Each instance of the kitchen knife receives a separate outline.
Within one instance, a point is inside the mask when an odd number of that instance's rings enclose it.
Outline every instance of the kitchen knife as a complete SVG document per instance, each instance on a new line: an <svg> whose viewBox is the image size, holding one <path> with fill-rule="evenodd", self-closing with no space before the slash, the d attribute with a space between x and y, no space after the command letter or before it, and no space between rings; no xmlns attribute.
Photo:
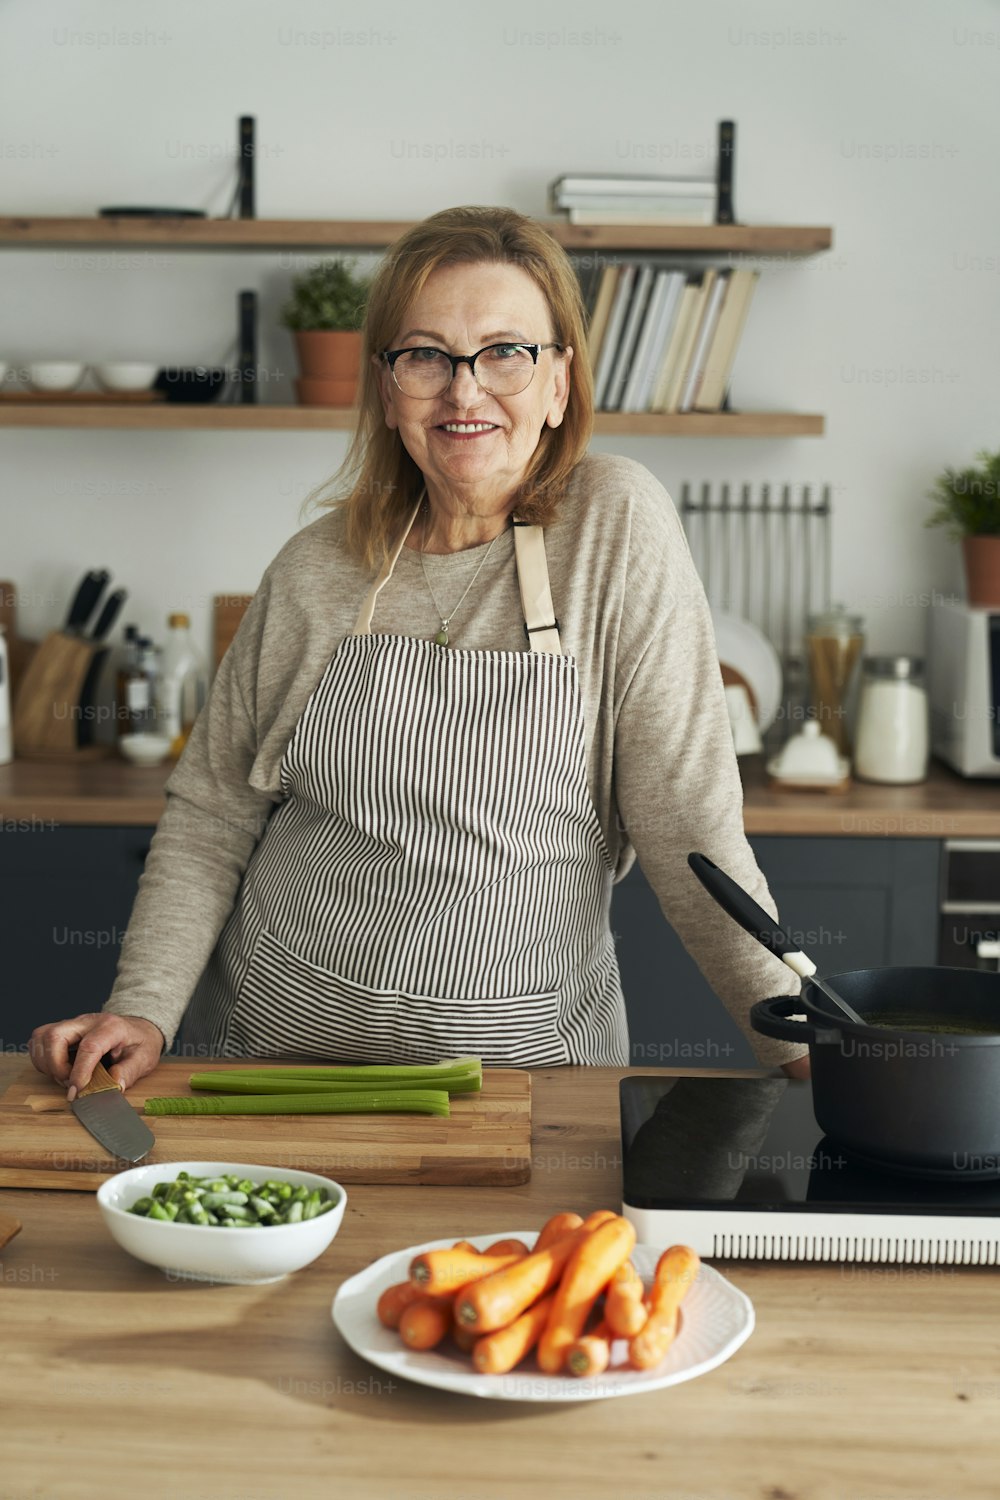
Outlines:
<svg viewBox="0 0 1000 1500"><path fill-rule="evenodd" d="M110 574L104 570L90 570L81 582L73 598L63 631L64 634L76 636L83 634L83 625L93 611L103 590L110 578Z"/></svg>
<svg viewBox="0 0 1000 1500"><path fill-rule="evenodd" d="M100 615L90 635L90 639L96 642L102 641L112 628L128 596L126 589L117 589L108 595Z"/></svg>
<svg viewBox="0 0 1000 1500"><path fill-rule="evenodd" d="M80 1122L100 1144L117 1157L134 1162L141 1161L155 1144L155 1137L133 1107L128 1103L119 1087L102 1064L98 1062L88 1083L71 1103L70 1108Z"/></svg>

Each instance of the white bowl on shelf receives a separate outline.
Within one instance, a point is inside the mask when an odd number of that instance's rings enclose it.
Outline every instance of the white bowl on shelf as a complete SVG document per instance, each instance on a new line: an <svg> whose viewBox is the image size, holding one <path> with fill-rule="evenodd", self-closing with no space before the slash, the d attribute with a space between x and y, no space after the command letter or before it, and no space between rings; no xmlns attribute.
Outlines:
<svg viewBox="0 0 1000 1500"><path fill-rule="evenodd" d="M33 389L40 391L60 392L73 390L82 380L86 367L83 363L71 361L41 361L29 363L26 368L28 382Z"/></svg>
<svg viewBox="0 0 1000 1500"><path fill-rule="evenodd" d="M149 390L156 378L160 365L151 363L119 361L96 364L92 368L97 381L104 390L111 392L132 392Z"/></svg>
<svg viewBox="0 0 1000 1500"><path fill-rule="evenodd" d="M97 1201L104 1223L118 1245L139 1260L159 1268L172 1280L254 1285L277 1281L311 1263L327 1249L339 1230L347 1203L346 1190L332 1179L312 1173L262 1165L229 1162L178 1161L131 1168L112 1177L97 1189ZM326 1189L336 1205L319 1217L293 1224L241 1229L183 1224L151 1219L129 1212L131 1205L150 1194L157 1183L174 1181L182 1170L195 1177L217 1177L232 1173L260 1184L272 1178L313 1189Z"/></svg>
<svg viewBox="0 0 1000 1500"><path fill-rule="evenodd" d="M147 767L159 765L166 758L172 743L170 737L163 735L138 733L122 736L118 742L120 753L128 760L134 764Z"/></svg>

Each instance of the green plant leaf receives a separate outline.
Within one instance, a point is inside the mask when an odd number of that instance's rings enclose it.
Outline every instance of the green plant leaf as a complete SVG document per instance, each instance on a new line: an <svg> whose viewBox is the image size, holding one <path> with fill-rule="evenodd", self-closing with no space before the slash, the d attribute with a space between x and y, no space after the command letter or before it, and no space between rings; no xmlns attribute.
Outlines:
<svg viewBox="0 0 1000 1500"><path fill-rule="evenodd" d="M1000 451L982 450L976 454L977 464L959 469L948 467L938 476L928 497L934 503L934 510L925 523L928 527L943 526L954 541L967 536L1000 535Z"/></svg>
<svg viewBox="0 0 1000 1500"><path fill-rule="evenodd" d="M339 257L321 262L293 280L292 295L281 310L283 325L293 331L354 331L362 328L370 286L370 279L359 274L353 264Z"/></svg>

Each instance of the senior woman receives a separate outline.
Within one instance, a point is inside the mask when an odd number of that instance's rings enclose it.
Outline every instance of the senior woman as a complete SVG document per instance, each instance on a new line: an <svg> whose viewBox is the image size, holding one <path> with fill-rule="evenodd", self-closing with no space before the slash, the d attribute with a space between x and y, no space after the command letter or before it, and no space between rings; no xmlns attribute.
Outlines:
<svg viewBox="0 0 1000 1500"><path fill-rule="evenodd" d="M40 1027L31 1038L35 1065L77 1090L106 1052L123 1087L147 1073L178 1032L186 1056L290 1055L351 1061L427 1061L470 1052L495 1065L629 1064L628 1031L609 913L612 887L637 856L670 921L763 1060L803 1072L802 1051L750 1033L746 1014L755 999L796 990L794 977L717 909L686 866L688 851L701 849L775 910L743 833L741 792L708 608L670 497L644 467L629 459L587 453L593 414L583 309L570 260L537 223L507 209L459 208L434 215L401 237L383 261L369 300L361 413L338 503L291 539L267 569L167 789L168 801L146 862L112 993L102 1012Z"/></svg>

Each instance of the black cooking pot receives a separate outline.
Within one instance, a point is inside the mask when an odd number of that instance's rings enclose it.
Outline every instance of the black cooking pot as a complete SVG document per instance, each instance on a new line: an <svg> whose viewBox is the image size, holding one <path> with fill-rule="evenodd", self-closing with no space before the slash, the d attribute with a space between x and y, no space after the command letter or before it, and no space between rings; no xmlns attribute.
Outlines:
<svg viewBox="0 0 1000 1500"><path fill-rule="evenodd" d="M856 1025L806 979L800 996L784 996L754 1004L750 1014L752 1027L765 1036L809 1044L815 1117L822 1130L852 1154L898 1170L973 1177L1000 1176L1000 974L958 968L890 967L829 975L829 983L862 1017L879 1016L878 1024ZM940 1029L942 1025L981 1028L978 1033ZM927 1017L927 1030L919 1029L921 1017Z"/></svg>

